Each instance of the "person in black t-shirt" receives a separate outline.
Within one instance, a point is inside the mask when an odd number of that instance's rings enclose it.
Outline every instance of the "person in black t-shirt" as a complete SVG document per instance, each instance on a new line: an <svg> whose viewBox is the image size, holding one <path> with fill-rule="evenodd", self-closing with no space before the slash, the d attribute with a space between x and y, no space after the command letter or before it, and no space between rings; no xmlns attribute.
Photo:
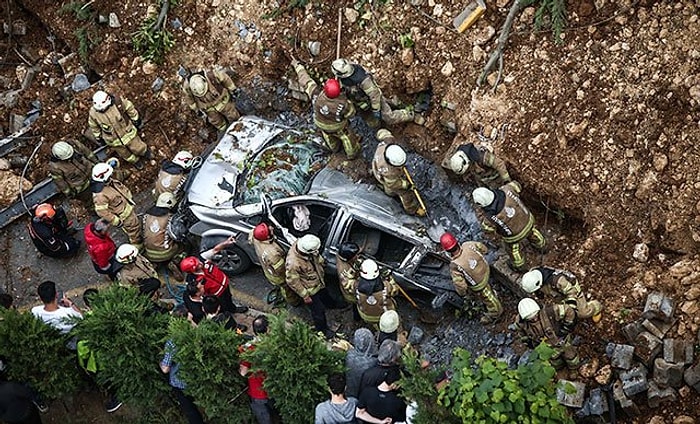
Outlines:
<svg viewBox="0 0 700 424"><path fill-rule="evenodd" d="M398 368L389 368L380 386L367 388L361 394L357 406L356 417L364 421L377 422L376 420L381 420L386 423L398 423L406 421L406 404L404 400L399 397L397 391L398 387L397 383L401 376Z"/></svg>

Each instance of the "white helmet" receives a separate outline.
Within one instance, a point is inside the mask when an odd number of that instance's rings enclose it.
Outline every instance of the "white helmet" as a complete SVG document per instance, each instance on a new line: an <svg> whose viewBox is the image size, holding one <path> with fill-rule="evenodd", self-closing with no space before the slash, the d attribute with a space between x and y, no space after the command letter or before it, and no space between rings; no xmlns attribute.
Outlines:
<svg viewBox="0 0 700 424"><path fill-rule="evenodd" d="M525 320L528 320L536 316L539 312L541 308L536 301L530 298L523 298L518 305L518 312L521 318Z"/></svg>
<svg viewBox="0 0 700 424"><path fill-rule="evenodd" d="M176 202L175 196L172 193L168 192L164 192L159 195L156 202L156 207L161 207L170 208L174 206Z"/></svg>
<svg viewBox="0 0 700 424"><path fill-rule="evenodd" d="M92 169L92 180L99 182L107 182L111 176L114 170L109 164L102 162L94 165Z"/></svg>
<svg viewBox="0 0 700 424"><path fill-rule="evenodd" d="M354 67L348 60L343 58L340 58L333 61L331 66L333 74L340 78L346 78L352 75L354 71Z"/></svg>
<svg viewBox="0 0 700 424"><path fill-rule="evenodd" d="M543 277L542 272L536 269L533 269L524 274L522 277L520 285L523 290L528 293L533 293L542 287Z"/></svg>
<svg viewBox="0 0 700 424"><path fill-rule="evenodd" d="M193 95L197 97L201 97L205 95L208 89L208 85L206 80L204 76L200 74L195 74L190 77L189 82L189 86L191 91Z"/></svg>
<svg viewBox="0 0 700 424"><path fill-rule="evenodd" d="M394 310L388 310L380 316L379 324L379 328L381 332L388 333L392 333L398 329L400 320L398 313Z"/></svg>
<svg viewBox="0 0 700 424"><path fill-rule="evenodd" d="M297 245L298 250L302 253L307 254L311 254L318 251L321 246L321 240L316 236L312 234L308 234L303 236L298 240Z"/></svg>
<svg viewBox="0 0 700 424"><path fill-rule="evenodd" d="M380 129L379 131L378 129L376 136L379 141L383 141L389 138L392 138L393 136L391 132L386 129Z"/></svg>
<svg viewBox="0 0 700 424"><path fill-rule="evenodd" d="M93 96L93 105L94 109L100 112L105 111L112 103L110 95L106 91L98 90Z"/></svg>
<svg viewBox="0 0 700 424"><path fill-rule="evenodd" d="M403 166L406 162L406 153L402 147L396 144L390 144L386 149L384 154L385 158L390 165L398 167Z"/></svg>
<svg viewBox="0 0 700 424"><path fill-rule="evenodd" d="M458 151L452 155L449 161L449 168L454 172L459 175L461 175L465 173L469 167L470 162L466 154L462 151Z"/></svg>
<svg viewBox="0 0 700 424"><path fill-rule="evenodd" d="M373 280L379 276L379 269L378 265L374 260L370 259L365 259L361 265L361 270L360 274L362 278L369 280Z"/></svg>
<svg viewBox="0 0 700 424"><path fill-rule="evenodd" d="M73 147L65 141L59 141L52 146L52 152L53 156L60 160L66 160L70 159L73 155L74 151Z"/></svg>
<svg viewBox="0 0 700 424"><path fill-rule="evenodd" d="M137 247L131 244L126 243L119 246L116 253L116 261L122 264L126 264L131 263L135 261L139 253L139 251Z"/></svg>
<svg viewBox="0 0 700 424"><path fill-rule="evenodd" d="M483 187L479 187L473 190L472 195L474 202L483 207L490 205L493 201L495 197L494 192L487 188Z"/></svg>
<svg viewBox="0 0 700 424"><path fill-rule="evenodd" d="M185 169L189 169L192 165L193 160L194 156L188 151L182 151L178 152L175 156L172 161L173 163L182 167Z"/></svg>

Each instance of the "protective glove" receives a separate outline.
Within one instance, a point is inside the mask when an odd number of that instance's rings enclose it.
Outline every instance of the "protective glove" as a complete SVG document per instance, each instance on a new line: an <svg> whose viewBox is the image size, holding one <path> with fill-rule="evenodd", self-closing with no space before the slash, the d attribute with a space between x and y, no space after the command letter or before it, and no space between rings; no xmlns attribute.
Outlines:
<svg viewBox="0 0 700 424"><path fill-rule="evenodd" d="M116 216L112 222L112 226L116 228L121 228L122 226L122 221L117 217Z"/></svg>
<svg viewBox="0 0 700 424"><path fill-rule="evenodd" d="M132 121L136 127L137 129L141 129L143 123L141 117L139 116L136 120Z"/></svg>
<svg viewBox="0 0 700 424"><path fill-rule="evenodd" d="M114 158L110 158L106 163L114 169L116 169L119 165L119 163L118 159Z"/></svg>

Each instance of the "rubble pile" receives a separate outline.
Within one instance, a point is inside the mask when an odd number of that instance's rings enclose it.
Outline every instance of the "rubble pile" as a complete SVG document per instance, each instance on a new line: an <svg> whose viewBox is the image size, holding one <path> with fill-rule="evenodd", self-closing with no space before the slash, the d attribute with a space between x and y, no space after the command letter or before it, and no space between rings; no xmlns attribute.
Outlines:
<svg viewBox="0 0 700 424"><path fill-rule="evenodd" d="M670 332L680 321L676 315L677 305L673 299L660 292L653 292L648 295L641 318L624 326L622 332L626 340L627 344L609 343L606 348L606 354L609 359L609 364L597 370L584 366L581 371L582 377L593 377L597 387L591 389L587 398L585 398L586 383L560 380L558 395L559 402L570 407L577 408L576 417L599 416L607 412L612 416L616 413L617 404L626 415L632 417L640 415L640 407L644 402L652 409L688 396L691 390L700 391L700 358L694 358L694 350L697 343L696 337L679 337L676 332Z"/></svg>

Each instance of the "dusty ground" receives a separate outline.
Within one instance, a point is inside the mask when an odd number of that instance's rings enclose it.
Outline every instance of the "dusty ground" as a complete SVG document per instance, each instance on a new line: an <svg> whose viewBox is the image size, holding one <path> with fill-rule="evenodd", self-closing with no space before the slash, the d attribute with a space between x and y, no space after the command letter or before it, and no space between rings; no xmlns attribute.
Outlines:
<svg viewBox="0 0 700 424"><path fill-rule="evenodd" d="M358 62L374 74L386 94L410 105L418 92L431 87L433 100L426 129L412 125L394 129L411 148L439 163L454 143L477 140L478 129L494 140L484 142L508 162L513 175L526 186L528 203L535 209L552 246L542 263L577 272L590 292L605 303L606 311L601 325L583 328L587 340L621 340L618 330L624 316L637 317L648 290L661 290L675 297L683 314L676 330L682 338L691 338L698 332L700 285L697 256L700 228L698 200L700 157L695 144L700 138L700 63L698 1L604 0L569 2L569 28L562 45L555 45L549 32L530 33L533 9L527 9L516 22L504 60L504 80L496 91L474 87L478 76L507 13L508 0L488 1L488 12L463 35L452 30L451 21L465 2L430 0L415 8L408 2L312 2L304 9L295 8L269 20L261 16L292 1L183 0L167 17L182 22L182 28L174 31L177 44L162 66L142 63L131 50L130 36L144 17L147 4L130 0L118 3L96 0L91 7L99 14L117 13L121 28L76 20L73 15L57 13L62 3L39 0L15 0L10 7L12 20L25 19L29 35L13 37L0 51L5 61L39 63L42 69L11 112L26 113L30 100L40 99L45 111L32 132L47 138L38 155L47 158L51 142L61 137L74 137L84 129L92 90L65 96L59 90L71 82L51 60L79 50L74 30L82 25L102 40L89 54L89 67L102 77L101 84L130 98L145 115L145 140L156 149L158 162L183 147L202 149L201 123L180 104L177 65L229 65L237 72L236 84L257 93L248 112L267 113L287 107L276 91L289 74L289 53L308 63L317 75L330 76L329 62L334 56L338 8L359 5L359 14L343 10L342 55ZM128 181L141 189L151 184L157 161ZM691 413L694 402L685 399L663 416ZM30 175L37 182L45 177L43 159L35 162ZM313 59L304 48L308 41L321 41L320 55ZM410 51L400 48L399 37L408 33L415 44ZM13 65L0 69L16 88ZM150 86L158 76L166 81L161 91L153 92ZM602 353L602 344L589 343L589 355ZM440 106L442 100L454 104L454 111ZM449 122L456 124L457 136L446 128ZM28 140L27 155L37 140ZM643 254L632 257L636 244ZM11 50L18 47L24 61ZM55 34L54 44L45 38Z"/></svg>

